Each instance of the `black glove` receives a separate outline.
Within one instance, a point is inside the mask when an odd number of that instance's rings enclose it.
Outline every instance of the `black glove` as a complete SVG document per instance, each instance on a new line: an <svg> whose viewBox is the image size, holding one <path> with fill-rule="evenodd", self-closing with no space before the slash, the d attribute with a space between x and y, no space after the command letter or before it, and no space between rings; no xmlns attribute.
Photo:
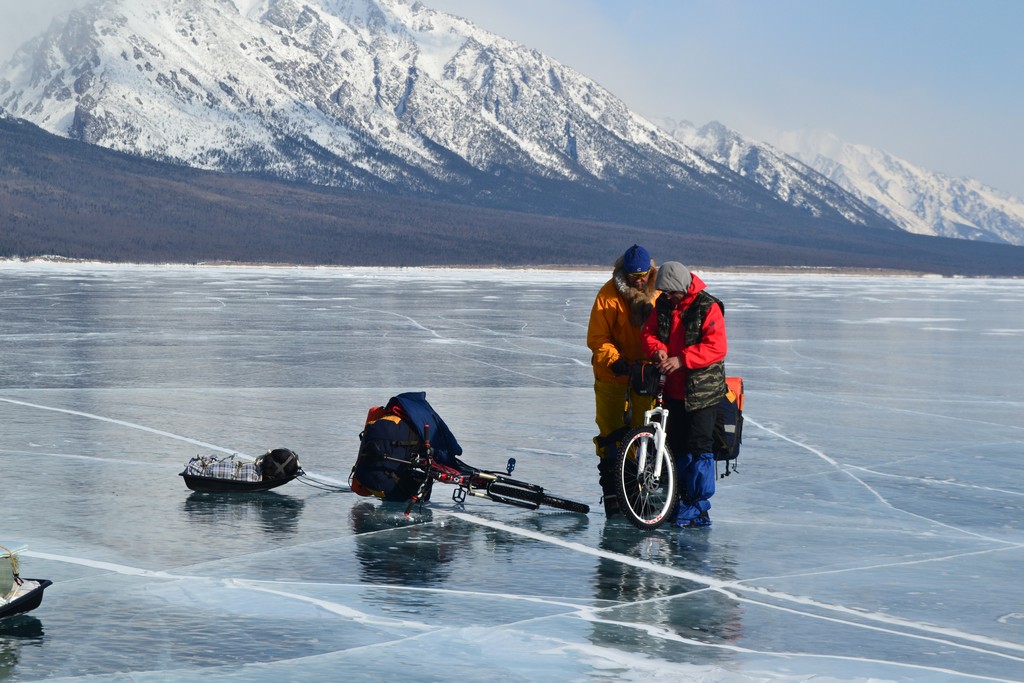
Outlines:
<svg viewBox="0 0 1024 683"><path fill-rule="evenodd" d="M630 370L630 363L624 359L621 358L611 364L610 368L615 375L620 376L625 376L629 374Z"/></svg>

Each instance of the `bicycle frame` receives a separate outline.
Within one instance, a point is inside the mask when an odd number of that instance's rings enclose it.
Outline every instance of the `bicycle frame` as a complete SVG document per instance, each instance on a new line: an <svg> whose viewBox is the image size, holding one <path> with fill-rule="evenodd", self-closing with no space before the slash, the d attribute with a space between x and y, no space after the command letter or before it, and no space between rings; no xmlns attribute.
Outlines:
<svg viewBox="0 0 1024 683"><path fill-rule="evenodd" d="M656 400L655 407L644 412L644 424L653 428L655 435L655 459L651 484L655 488L659 485L665 454L665 444L667 436L667 421L669 413L668 408L664 407L662 394L660 388ZM647 443L643 442L637 451L637 470L645 473L648 455Z"/></svg>
<svg viewBox="0 0 1024 683"><path fill-rule="evenodd" d="M460 472L450 467L442 465L433 460L429 442L424 445L423 452L412 455L409 460L387 457L390 461L406 464L420 471L423 475L423 479L417 491L410 499L405 512L406 517L410 514L413 508L425 498L432 482L436 481L454 486L451 499L457 504L463 504L468 496L478 497L532 510L540 506L539 498L544 495L543 487L513 479L502 473L484 470L477 470L470 472ZM528 501L510 497L492 490L492 484L499 484L521 490L537 497L539 501ZM510 458L506 470L510 474L515 465L515 460Z"/></svg>

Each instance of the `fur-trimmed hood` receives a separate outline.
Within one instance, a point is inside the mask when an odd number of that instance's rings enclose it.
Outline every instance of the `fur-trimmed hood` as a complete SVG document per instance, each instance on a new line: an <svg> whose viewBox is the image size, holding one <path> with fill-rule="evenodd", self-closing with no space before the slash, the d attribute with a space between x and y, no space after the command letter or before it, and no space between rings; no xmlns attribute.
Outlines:
<svg viewBox="0 0 1024 683"><path fill-rule="evenodd" d="M653 308L652 301L656 294L655 282L658 270L653 259L651 259L651 266L652 270L647 280L646 287L640 291L630 286L623 268L624 256L619 256L614 265L612 278L617 292L622 299L627 303L630 313L631 322L634 326L641 327L645 324Z"/></svg>

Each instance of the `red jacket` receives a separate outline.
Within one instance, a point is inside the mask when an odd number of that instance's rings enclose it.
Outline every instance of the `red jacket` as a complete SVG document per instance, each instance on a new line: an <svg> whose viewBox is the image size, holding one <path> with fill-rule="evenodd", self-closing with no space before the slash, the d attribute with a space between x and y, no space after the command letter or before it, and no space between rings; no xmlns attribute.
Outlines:
<svg viewBox="0 0 1024 683"><path fill-rule="evenodd" d="M673 312L669 341L667 345L661 342L657 333L658 329L657 312L652 312L643 329L641 339L647 357L653 359L655 352L663 349L671 356L679 356L682 360L682 368L667 376L664 393L667 398L684 399L686 394L686 370L699 369L724 360L727 353L727 338L723 312L720 306L716 304L712 305L703 323L700 342L684 348L685 334L680 325L680 313L688 308L694 301L698 293L705 289L706 285L697 275L691 273L692 280L686 295Z"/></svg>

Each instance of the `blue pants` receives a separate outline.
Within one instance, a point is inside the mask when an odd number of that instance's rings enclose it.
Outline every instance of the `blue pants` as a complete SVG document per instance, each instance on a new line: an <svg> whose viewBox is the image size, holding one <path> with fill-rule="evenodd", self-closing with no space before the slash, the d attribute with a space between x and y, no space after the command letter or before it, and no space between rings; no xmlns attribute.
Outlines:
<svg viewBox="0 0 1024 683"><path fill-rule="evenodd" d="M684 521L696 519L709 510L711 506L709 498L715 494L716 473L714 455L710 453L704 453L697 455L687 453L675 458L676 467L679 486L679 507L677 513L677 521Z"/></svg>
<svg viewBox="0 0 1024 683"><path fill-rule="evenodd" d="M667 439L669 447L674 455L679 486L679 508L677 514L677 521L696 519L711 508L709 499L715 492L716 471L713 450L713 436L717 407L713 406L695 411L687 411L682 400L666 399L665 403L669 411L667 427Z"/></svg>

